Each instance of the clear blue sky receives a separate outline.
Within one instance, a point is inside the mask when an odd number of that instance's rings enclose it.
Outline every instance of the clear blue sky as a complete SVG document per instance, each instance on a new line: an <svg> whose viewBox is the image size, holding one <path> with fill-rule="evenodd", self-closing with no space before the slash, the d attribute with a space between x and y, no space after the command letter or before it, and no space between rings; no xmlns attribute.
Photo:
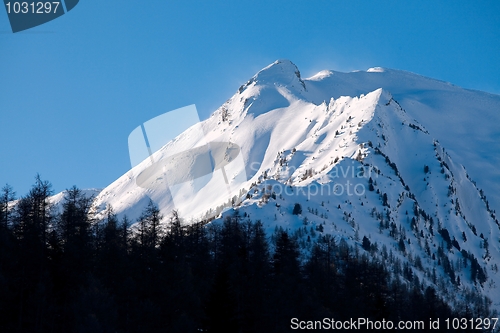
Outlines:
<svg viewBox="0 0 500 333"><path fill-rule="evenodd" d="M469 88L500 94L500 1L316 1L312 0L294 1L160 1L80 0L79 5L66 15L44 25L12 35L5 10L0 8L0 184L10 183L20 195L27 194L36 173L52 182L55 192L76 185L81 188L104 187L130 169L127 142L128 134L144 121L168 111L194 103L204 119L235 92L237 88L257 71L280 57L292 60L306 77L322 69L348 71L378 66L406 70Z"/></svg>

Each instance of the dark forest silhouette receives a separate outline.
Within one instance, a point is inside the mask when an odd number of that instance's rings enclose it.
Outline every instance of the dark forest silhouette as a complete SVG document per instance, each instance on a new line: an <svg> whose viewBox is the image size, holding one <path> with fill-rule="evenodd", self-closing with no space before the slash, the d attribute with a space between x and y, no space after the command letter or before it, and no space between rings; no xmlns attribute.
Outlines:
<svg viewBox="0 0 500 333"><path fill-rule="evenodd" d="M357 248L349 247L345 241L335 241L331 235L322 235L307 259L302 261L296 238L280 228L268 238L261 223L243 218L236 213L217 224L197 223L184 226L175 211L165 218L151 201L138 221L118 220L111 207L107 209L104 220L97 220L92 212L92 198L88 198L76 187L67 190L62 212L56 214L47 200L52 193L50 183L37 177L31 191L10 208L6 203L14 199L14 192L6 185L2 194L0 225L0 332L223 332L289 332L291 319L318 320L333 318L340 320L363 317L373 320L423 320L428 323L429 318L472 317L467 308L458 313L451 310L431 287L425 287L417 280L393 279L384 265L371 259L367 242ZM127 226L137 221L132 230Z"/></svg>

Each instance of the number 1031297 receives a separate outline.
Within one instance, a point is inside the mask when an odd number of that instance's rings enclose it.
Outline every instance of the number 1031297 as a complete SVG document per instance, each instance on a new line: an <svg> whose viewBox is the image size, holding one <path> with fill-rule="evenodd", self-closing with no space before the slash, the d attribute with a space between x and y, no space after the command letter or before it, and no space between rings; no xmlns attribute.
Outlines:
<svg viewBox="0 0 500 333"><path fill-rule="evenodd" d="M455 318L451 319L449 318L445 320L447 330L448 329L452 329L456 330L461 329L468 330L466 329L489 330L495 329L499 318L477 318L473 319L459 318Z"/></svg>
<svg viewBox="0 0 500 333"><path fill-rule="evenodd" d="M43 14L56 13L59 6L61 2L29 2L31 3L25 2L7 2L5 4L8 14L14 13L15 14Z"/></svg>

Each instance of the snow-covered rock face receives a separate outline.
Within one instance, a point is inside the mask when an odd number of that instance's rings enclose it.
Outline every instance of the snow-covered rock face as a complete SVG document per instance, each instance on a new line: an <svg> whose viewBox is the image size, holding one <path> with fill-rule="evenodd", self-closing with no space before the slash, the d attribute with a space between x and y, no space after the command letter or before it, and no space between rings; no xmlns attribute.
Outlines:
<svg viewBox="0 0 500 333"><path fill-rule="evenodd" d="M175 200L167 182L161 178L148 177L151 186L144 188L137 186L137 176L148 167L145 161L98 194L94 205L103 212L108 203L118 213L135 221L151 197L166 216L175 208L186 221L225 214L233 214L233 209L253 220L260 219L269 232L280 226L296 234L305 252L310 248L309 236L313 241L322 233L330 233L355 245L364 235L379 246L375 256L385 261L388 254L401 265L408 264L421 282L437 286L445 297L460 299L474 290L490 297L495 308L500 308L500 277L497 272L500 256L500 231L495 210L500 208L500 170L495 167L500 161L500 133L498 129L500 96L467 90L410 73L375 67L363 72L344 73L323 71L308 79L302 79L296 66L288 60L279 60L257 73L199 127L192 127L152 155L157 162L171 155L168 151L182 151L214 142L230 143L240 148L238 156L243 162L246 178L241 181L241 171L228 169L225 176L232 185L239 178L238 185L229 195L224 185L208 192ZM300 215L291 214L297 202L303 207ZM218 175L203 180L210 188ZM480 281L477 276L486 273L487 278Z"/></svg>
<svg viewBox="0 0 500 333"><path fill-rule="evenodd" d="M263 69L256 74L252 79L260 85L271 85L279 84L287 86L291 86L296 83L303 84L300 76L300 72L298 68L291 61L284 59L278 60Z"/></svg>
<svg viewBox="0 0 500 333"><path fill-rule="evenodd" d="M447 83L400 70L384 69L374 67L365 72L361 71L346 73L331 71L323 71L308 79L304 79L307 89L307 99L317 104L342 96L359 96L381 88L390 92L412 118L417 119L429 132L435 139L439 140L453 159L466 167L468 173L487 194L490 199L490 204L495 210L500 211L500 167L500 130L498 124L500 120L500 96L482 92L464 89Z"/></svg>
<svg viewBox="0 0 500 333"><path fill-rule="evenodd" d="M310 78L303 80L296 66L288 60L278 60L257 73L253 78L239 88L238 92L202 124L203 130L191 128L156 153L160 155L167 149L179 151L201 146L208 142L233 142L241 147L248 180L245 188L267 169L271 172L277 155L290 154L294 148L293 160L288 162L288 169L280 171L282 178L295 185L312 179L300 181L302 174L309 169L320 170L330 166L331 162L344 157L355 158L367 148L358 147L369 141L365 137L357 138L357 133L371 122L376 104L382 109L388 98L392 98L403 106L407 113L408 123L415 117L430 132L433 139L438 139L456 162L465 165L469 173L487 195L494 198L490 203L492 210L497 209L499 195L500 171L493 166L500 157L500 140L494 140L499 135L493 112L500 109L500 100L498 96L464 90L446 83L422 77L414 74L375 67L363 72L342 73L331 71L322 71ZM142 208L139 202L147 202L146 197L152 197L166 213L174 208L168 185L159 183L152 188L140 189L134 177L143 170L125 175L101 192L96 202L102 209L106 203L112 204L117 212L130 215L133 220ZM219 198L197 199L190 204L199 207L196 212L207 211L221 205L229 199L222 194ZM459 136L465 121L469 124L477 140L469 140L467 136ZM386 117L379 121L383 127L396 118ZM186 207L188 211L182 212L188 218L190 209ZM485 117L475 117L480 111ZM384 93L376 92L382 86ZM399 137L399 133L387 134ZM486 140L490 148L484 148ZM478 148L477 141L484 145Z"/></svg>

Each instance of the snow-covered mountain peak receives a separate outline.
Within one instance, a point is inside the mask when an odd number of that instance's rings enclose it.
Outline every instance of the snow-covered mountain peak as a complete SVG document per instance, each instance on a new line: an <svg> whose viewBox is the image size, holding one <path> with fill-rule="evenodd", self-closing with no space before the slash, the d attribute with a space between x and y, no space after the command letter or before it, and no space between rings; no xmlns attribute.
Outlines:
<svg viewBox="0 0 500 333"><path fill-rule="evenodd" d="M362 159L370 153L367 149L368 141L391 159L409 159L406 150L397 144L406 139L431 143L433 139L450 142L437 131L431 120L442 115L443 103L449 103L448 95L451 89L456 89L455 96L463 89L451 87L441 82L402 71L373 68L367 71L346 73L330 71L322 71L310 78L302 80L298 69L290 60L277 60L257 73L208 119L201 124L203 136L187 131L159 151L155 159L168 155L168 149L189 149L202 146L207 142L230 142L239 146L246 166L247 183L240 185L245 188L263 174L277 173L291 184L305 184L321 177L334 165L345 158ZM136 203L157 196L166 213L173 208L169 190L153 190L137 189L133 177L128 174L121 180L117 180L121 185L114 189L106 189L98 196L98 202L111 200L116 210L126 212L133 219L138 216ZM495 100L490 97L485 101L481 92L476 99L476 108L482 104L487 106L486 112L490 112ZM323 171L316 176L302 180L304 173L311 169ZM203 210L219 206L220 202L205 200ZM285 154L289 160L285 169L278 170L286 159ZM447 100L441 101L438 92L442 92ZM135 196L132 203L126 197L131 195ZM447 126L442 129L446 134L451 128ZM455 113L457 108L447 107ZM428 132L429 127L435 131ZM131 185L124 186L130 181Z"/></svg>
<svg viewBox="0 0 500 333"><path fill-rule="evenodd" d="M288 60L278 60L257 73L205 121L189 127L102 191L90 190L83 193L87 198L96 195L91 211L102 221L111 207L121 219L124 215L135 224L151 200L158 206L167 224L174 208L184 222L219 223L229 216L237 216L254 221L260 221L269 235L281 228L291 235L305 255L324 240L323 235L331 235L336 244L344 243L380 262L385 262L392 280L417 288L432 287L453 306L467 305L474 311L483 307L500 310L500 223L497 216L500 176L496 161L500 162L500 133L497 126L500 121L500 96L467 90L407 72L376 67L367 70L347 73L322 71L308 79L302 79L296 66ZM63 207L65 192L51 198L59 212Z"/></svg>
<svg viewBox="0 0 500 333"><path fill-rule="evenodd" d="M307 78L304 80L311 81L321 81L321 80L334 74L334 72L330 70L322 70L308 78Z"/></svg>
<svg viewBox="0 0 500 333"><path fill-rule="evenodd" d="M260 94L262 92L270 89L273 90L280 87L285 87L290 91L300 94L306 89L305 84L301 77L300 71L295 64L288 60L284 59L280 59L261 70L248 81L240 87L239 92L240 94L249 89L245 94L247 97L251 95L255 96Z"/></svg>
<svg viewBox="0 0 500 333"><path fill-rule="evenodd" d="M380 72L385 72L385 69L381 67L374 67L370 68L366 71L369 72L377 72L382 73Z"/></svg>
<svg viewBox="0 0 500 333"><path fill-rule="evenodd" d="M494 197L498 191L499 170L489 168L490 158L498 160L498 129L500 97L466 90L442 82L406 72L375 67L365 71L347 73L324 71L303 80L296 66L288 60L278 60L257 73L204 122L188 129L152 155L157 167L151 167L146 160L99 193L95 201L96 209L103 213L109 204L120 215L126 215L135 222L151 198L166 217L175 208L185 221L214 218L218 220L236 211L253 220L261 220L270 233L278 227L301 234L305 226L331 234L357 247L361 235L386 248L379 257L390 251L393 260L416 266L413 275L450 293L456 289L468 293L476 292L498 296L500 281L496 264L500 258L500 229L494 206L496 201L488 202L486 195ZM468 125L475 129L477 138L474 142L461 135ZM197 167L197 161L211 161L213 168L207 174ZM148 184L145 188L137 186L137 175L144 175L147 168ZM302 205L303 214L292 214L295 204ZM306 252L311 243L300 239ZM487 122L476 115L490 117ZM469 167L477 172L469 176ZM461 159L463 154L474 158Z"/></svg>
<svg viewBox="0 0 500 333"><path fill-rule="evenodd" d="M282 83L288 85L296 80L301 80L300 72L298 68L294 63L289 60L285 59L280 59L267 66L258 72L253 78L257 83L262 84L271 84Z"/></svg>

